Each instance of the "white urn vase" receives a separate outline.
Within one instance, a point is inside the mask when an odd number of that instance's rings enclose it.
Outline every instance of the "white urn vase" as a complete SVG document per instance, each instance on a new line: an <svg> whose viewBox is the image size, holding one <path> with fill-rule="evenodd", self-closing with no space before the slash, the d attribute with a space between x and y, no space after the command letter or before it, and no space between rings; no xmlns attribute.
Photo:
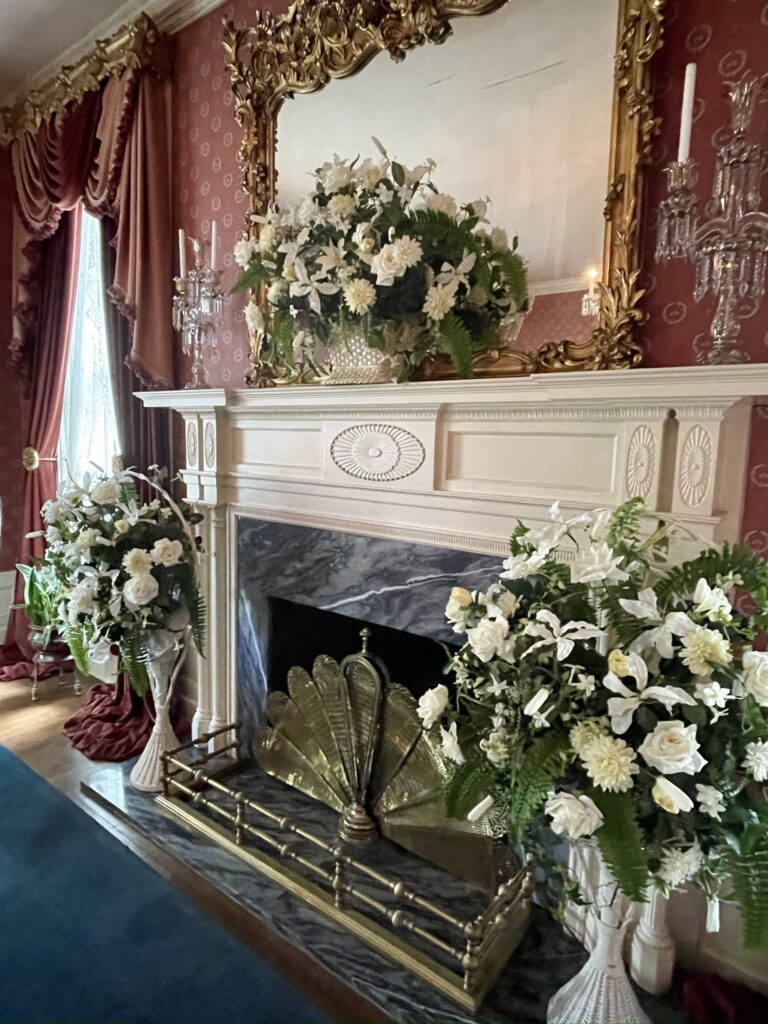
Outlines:
<svg viewBox="0 0 768 1024"><path fill-rule="evenodd" d="M169 712L174 683L182 662L183 646L178 637L169 631L159 630L152 634L148 642L149 659L146 666L154 703L155 719L147 744L130 774L130 781L133 787L143 792L160 792L162 788L162 752L177 747L179 743L171 724Z"/></svg>
<svg viewBox="0 0 768 1024"><path fill-rule="evenodd" d="M580 971L551 997L547 1010L547 1024L643 1024L650 1021L638 1001L626 971L623 953L626 931L630 919L625 909L626 903L618 896L616 883L603 860L599 856L599 877L593 890L584 894L591 899L590 918L586 931L592 942L589 958Z"/></svg>
<svg viewBox="0 0 768 1024"><path fill-rule="evenodd" d="M675 946L667 922L668 899L656 888L649 893L648 901L641 905L639 920L632 939L630 963L631 976L636 983L647 992L658 995L666 993L670 989L675 959Z"/></svg>

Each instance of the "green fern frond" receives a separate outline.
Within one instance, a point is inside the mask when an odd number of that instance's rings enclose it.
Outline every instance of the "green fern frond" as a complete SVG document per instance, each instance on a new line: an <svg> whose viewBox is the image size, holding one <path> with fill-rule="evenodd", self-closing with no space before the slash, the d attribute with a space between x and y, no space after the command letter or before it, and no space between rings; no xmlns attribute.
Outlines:
<svg viewBox="0 0 768 1024"><path fill-rule="evenodd" d="M642 497L635 497L618 506L611 516L607 537L608 544L615 549L622 545L636 546L639 542L641 530L641 517L645 509L645 503Z"/></svg>
<svg viewBox="0 0 768 1024"><path fill-rule="evenodd" d="M293 345L297 330L295 322L291 316L275 311L270 334L270 340L272 355L281 363L288 366L292 366L294 362L293 353Z"/></svg>
<svg viewBox="0 0 768 1024"><path fill-rule="evenodd" d="M68 646L78 672L87 676L90 672L88 656L88 649L95 629L89 620L84 623L65 627L63 631L63 637Z"/></svg>
<svg viewBox="0 0 768 1024"><path fill-rule="evenodd" d="M494 255L494 260L500 271L510 293L514 300L516 309L520 310L526 307L528 299L527 268L523 258L518 252L503 252Z"/></svg>
<svg viewBox="0 0 768 1024"><path fill-rule="evenodd" d="M437 330L441 348L450 355L454 368L460 378L469 378L472 374L472 359L474 348L472 336L460 318L453 312L449 312L437 323Z"/></svg>
<svg viewBox="0 0 768 1024"><path fill-rule="evenodd" d="M526 829L547 797L555 782L562 774L566 763L568 744L567 737L558 731L549 730L531 744L518 771L513 778L510 796L509 821L510 834L521 843Z"/></svg>
<svg viewBox="0 0 768 1024"><path fill-rule="evenodd" d="M657 584L656 590L661 602L668 604L691 595L702 576L713 584L718 577L736 576L741 579L743 587L753 598L757 607L755 621L759 627L765 628L768 623L768 563L754 550L724 543L720 550L713 548L705 550L695 558L668 569L665 578Z"/></svg>
<svg viewBox="0 0 768 1024"><path fill-rule="evenodd" d="M450 246L459 257L465 248L473 251L477 251L477 241L475 237L465 224L458 223L449 215L441 211L426 209L412 211L404 228L408 233L428 243L436 242Z"/></svg>
<svg viewBox="0 0 768 1024"><path fill-rule="evenodd" d="M146 666L148 655L143 635L137 632L132 631L127 633L120 642L120 651L122 666L134 690L142 697L150 688L150 682Z"/></svg>
<svg viewBox="0 0 768 1024"><path fill-rule="evenodd" d="M495 773L485 756L468 761L456 768L446 785L445 794L447 814L453 818L465 820L468 814L483 798L491 793L495 787Z"/></svg>
<svg viewBox="0 0 768 1024"><path fill-rule="evenodd" d="M731 851L728 859L733 888L733 894L742 912L744 944L746 949L756 950L768 947L768 831L761 825L751 827L742 839L740 852Z"/></svg>
<svg viewBox="0 0 768 1024"><path fill-rule="evenodd" d="M623 893L631 900L643 902L649 875L647 858L644 847L645 837L638 823L632 799L629 793L609 793L594 788L589 795L603 815L604 822L594 834L604 859Z"/></svg>

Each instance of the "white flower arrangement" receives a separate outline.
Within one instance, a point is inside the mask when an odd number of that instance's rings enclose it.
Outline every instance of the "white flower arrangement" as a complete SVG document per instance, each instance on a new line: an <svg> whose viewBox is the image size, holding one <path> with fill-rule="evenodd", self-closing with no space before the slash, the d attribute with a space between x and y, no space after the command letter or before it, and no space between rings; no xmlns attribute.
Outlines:
<svg viewBox="0 0 768 1024"><path fill-rule="evenodd" d="M287 372L328 362L328 343L351 332L362 333L370 347L407 356L406 375L438 351L449 354L461 376L470 376L473 356L498 346L500 331L528 307L526 264L501 228L485 229L488 199L460 205L454 198L439 192L433 182L434 160L410 169L391 159L376 140L383 159L347 160L337 156L316 171L314 189L295 206L283 209L274 204L264 216L254 216L259 235L236 243L233 256L243 272L234 290L244 291L265 283L268 312L266 320L253 299L244 310L249 331L268 331L269 358Z"/></svg>
<svg viewBox="0 0 768 1024"><path fill-rule="evenodd" d="M423 725L439 729L445 755L457 764L447 790L449 812L474 819L493 808L495 822L506 814L511 839L536 853L554 876L564 879L562 894L573 893L572 881L553 855L555 837L596 842L619 887L632 899L643 900L653 884L665 892L691 881L706 892L714 912L718 898L736 900L743 912L747 946L768 946L768 725L768 653L752 648L756 638L768 625L768 565L754 552L727 546L705 550L700 556L673 568L664 559L662 543L677 527L667 523L646 541L641 534L643 503L635 499L612 513L604 509L567 519L555 504L549 525L536 531L519 524L497 581L485 593L453 588L446 609L447 620L467 639L450 661L456 677L454 701L447 701L444 685L420 698ZM737 585L743 591L739 606L752 602L749 614L733 606L730 594Z"/></svg>
<svg viewBox="0 0 768 1024"><path fill-rule="evenodd" d="M197 580L198 545L190 526L200 519L184 502L176 503L162 486L163 472L158 470L152 478L130 471L84 479L82 486L70 482L56 500L47 502L42 510L47 548L43 560L35 567L19 567L27 581L27 590L32 599L44 582L51 599L46 627L57 630L68 643L78 668L87 675L89 662L104 663L115 648L135 690L145 692L149 685L146 668L147 642L159 630L179 634L190 631L197 649L203 654L204 611ZM158 496L147 502L140 502L135 481L140 480Z"/></svg>

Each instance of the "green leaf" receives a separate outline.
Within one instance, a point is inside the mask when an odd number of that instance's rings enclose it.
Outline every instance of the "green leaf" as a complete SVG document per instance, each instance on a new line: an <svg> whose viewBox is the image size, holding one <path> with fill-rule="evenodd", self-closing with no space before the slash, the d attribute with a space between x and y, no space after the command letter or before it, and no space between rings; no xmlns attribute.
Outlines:
<svg viewBox="0 0 768 1024"><path fill-rule="evenodd" d="M453 818L465 820L468 813L486 796L490 794L495 787L495 774L489 762L484 758L469 761L456 769L447 783L445 793L447 815Z"/></svg>
<svg viewBox="0 0 768 1024"><path fill-rule="evenodd" d="M405 182L405 172L403 166L398 163L393 161L391 165L392 178L398 186L402 187Z"/></svg>
<svg viewBox="0 0 768 1024"><path fill-rule="evenodd" d="M518 310L524 307L528 298L527 271L524 259L516 252L502 252L494 255L493 259L499 269Z"/></svg>
<svg viewBox="0 0 768 1024"><path fill-rule="evenodd" d="M731 851L727 860L732 880L734 896L742 912L745 949L756 950L768 947L768 835L763 825L754 825L745 830L741 846L741 852Z"/></svg>
<svg viewBox="0 0 768 1024"><path fill-rule="evenodd" d="M589 795L604 816L604 822L594 834L606 863L623 893L631 900L643 902L649 874L644 834L638 823L632 798L629 793L610 793L594 788Z"/></svg>
<svg viewBox="0 0 768 1024"><path fill-rule="evenodd" d="M567 737L558 731L549 730L533 742L526 753L519 770L513 778L510 795L509 823L510 832L517 842L522 842L524 832L533 819L557 780L563 773L568 745Z"/></svg>
<svg viewBox="0 0 768 1024"><path fill-rule="evenodd" d="M249 290L264 281L268 280L270 276L270 272L260 264L256 264L244 270L236 282L230 290L230 294L239 293Z"/></svg>
<svg viewBox="0 0 768 1024"><path fill-rule="evenodd" d="M460 379L472 376L472 359L474 348L472 336L456 313L450 311L436 324L441 348L450 355L452 362Z"/></svg>

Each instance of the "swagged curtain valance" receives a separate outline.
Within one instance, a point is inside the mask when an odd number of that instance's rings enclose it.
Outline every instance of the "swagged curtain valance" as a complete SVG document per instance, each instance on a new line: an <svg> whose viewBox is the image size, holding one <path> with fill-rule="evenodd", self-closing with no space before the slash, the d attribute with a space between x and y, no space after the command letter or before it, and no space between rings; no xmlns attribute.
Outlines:
<svg viewBox="0 0 768 1024"><path fill-rule="evenodd" d="M44 243L55 234L63 213L74 209L78 203L97 217L111 219L117 227L112 244L116 251L114 278L109 289L110 299L131 324L131 345L126 361L144 387L173 387L173 337L170 319L172 263L169 194L169 165L165 84L156 68L129 66L43 122L36 131L24 131L13 140L11 148L16 192L14 247L16 294L11 361L28 382L38 335Z"/></svg>

